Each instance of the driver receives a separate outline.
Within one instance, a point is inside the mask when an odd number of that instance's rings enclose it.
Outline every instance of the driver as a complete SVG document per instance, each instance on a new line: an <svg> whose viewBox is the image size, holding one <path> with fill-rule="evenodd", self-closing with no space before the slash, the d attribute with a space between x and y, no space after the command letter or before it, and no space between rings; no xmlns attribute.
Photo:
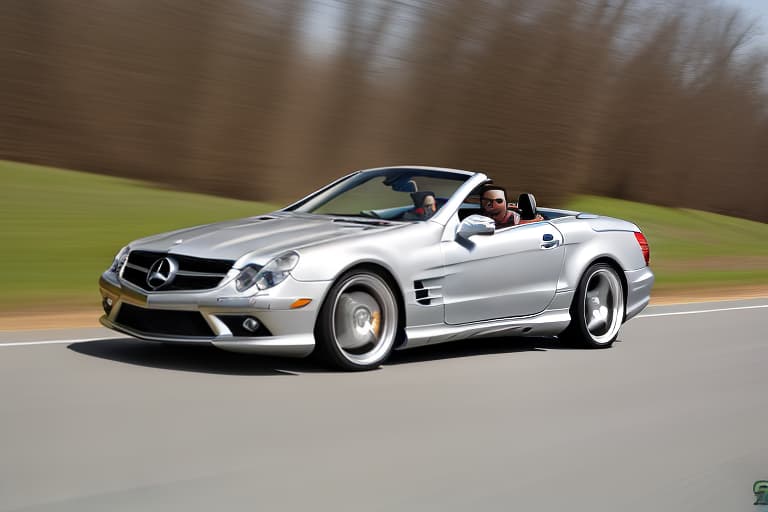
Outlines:
<svg viewBox="0 0 768 512"><path fill-rule="evenodd" d="M503 187L494 185L487 185L482 188L481 195L481 208L482 214L494 220L496 229L517 225L520 221L520 214L512 210L508 210L508 204L506 196L506 191Z"/></svg>

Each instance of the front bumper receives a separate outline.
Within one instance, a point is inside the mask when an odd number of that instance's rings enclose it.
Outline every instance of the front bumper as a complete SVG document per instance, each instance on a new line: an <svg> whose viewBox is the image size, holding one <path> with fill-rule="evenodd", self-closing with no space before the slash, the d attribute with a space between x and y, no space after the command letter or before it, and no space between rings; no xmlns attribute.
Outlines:
<svg viewBox="0 0 768 512"><path fill-rule="evenodd" d="M100 277L99 286L103 301L109 299L112 305L99 320L105 327L145 340L168 343L209 344L228 351L297 357L309 355L315 347L314 328L318 312L330 282L320 281L307 282L297 281L291 277L273 288L250 295L238 293L232 280L212 290L168 292L146 292L128 283L119 281L115 275L108 272ZM242 329L233 334L231 318L253 317L264 327L251 336L242 335ZM127 320L129 309L133 316L144 314L154 317L153 321L138 324ZM292 309L290 305L300 298L311 298L309 305ZM177 324L187 318L201 325L199 329ZM157 324L157 316L165 314L171 321L161 325ZM121 310L125 304L125 314L121 316Z"/></svg>

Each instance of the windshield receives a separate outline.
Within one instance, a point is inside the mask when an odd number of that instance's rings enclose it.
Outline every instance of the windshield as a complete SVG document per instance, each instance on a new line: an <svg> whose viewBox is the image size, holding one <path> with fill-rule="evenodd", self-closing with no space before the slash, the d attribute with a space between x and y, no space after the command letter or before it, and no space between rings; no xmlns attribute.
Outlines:
<svg viewBox="0 0 768 512"><path fill-rule="evenodd" d="M330 215L379 218L381 219L411 221L426 220L433 216L469 177L469 175L433 170L391 169L387 170L361 173L353 176L288 209L297 212Z"/></svg>

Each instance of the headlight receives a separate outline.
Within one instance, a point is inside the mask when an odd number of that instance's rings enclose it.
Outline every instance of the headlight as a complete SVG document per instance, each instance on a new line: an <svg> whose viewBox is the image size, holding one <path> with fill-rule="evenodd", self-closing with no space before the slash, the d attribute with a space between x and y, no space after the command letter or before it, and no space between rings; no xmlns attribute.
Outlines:
<svg viewBox="0 0 768 512"><path fill-rule="evenodd" d="M255 266L248 265L241 271L236 280L236 289L241 292L250 288L255 285L261 290L265 290L274 286L285 280L298 263L299 259L299 255L295 252L289 252L273 259L259 270Z"/></svg>
<svg viewBox="0 0 768 512"><path fill-rule="evenodd" d="M123 266L127 260L130 251L130 247L126 246L119 251L115 257L111 266L109 269L110 272L119 273Z"/></svg>

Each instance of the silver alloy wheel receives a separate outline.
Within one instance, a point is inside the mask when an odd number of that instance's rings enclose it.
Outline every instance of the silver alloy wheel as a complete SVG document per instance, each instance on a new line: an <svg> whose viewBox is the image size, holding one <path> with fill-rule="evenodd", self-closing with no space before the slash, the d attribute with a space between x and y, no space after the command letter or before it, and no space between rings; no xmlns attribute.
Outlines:
<svg viewBox="0 0 768 512"><path fill-rule="evenodd" d="M394 343L397 329L397 307L395 298L387 284L378 276L370 274L355 274L343 283L337 294L333 304L331 325L333 340L343 357L354 364L361 365L376 364L385 358Z"/></svg>
<svg viewBox="0 0 768 512"><path fill-rule="evenodd" d="M585 289L584 304L584 319L587 332L594 342L598 344L609 343L614 339L621 325L624 310L622 286L619 279L613 271L607 268L598 268L588 277Z"/></svg>

